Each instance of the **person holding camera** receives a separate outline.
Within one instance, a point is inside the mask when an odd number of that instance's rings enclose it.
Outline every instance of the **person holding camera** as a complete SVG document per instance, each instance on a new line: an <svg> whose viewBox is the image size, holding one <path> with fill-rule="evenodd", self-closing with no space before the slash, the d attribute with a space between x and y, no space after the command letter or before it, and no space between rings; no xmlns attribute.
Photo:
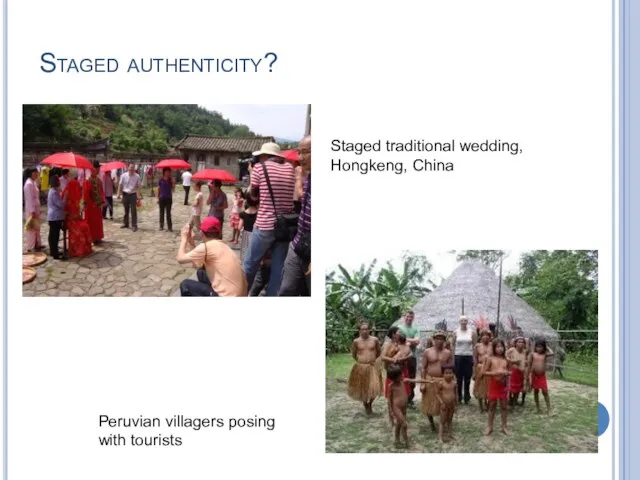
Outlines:
<svg viewBox="0 0 640 480"><path fill-rule="evenodd" d="M238 256L221 240L222 226L219 220L214 217L207 217L200 223L200 232L203 242L196 247L191 223L184 226L181 236L181 242L176 259L181 264L191 263L197 270L197 280L187 279L183 280L180 285L181 296L229 296L234 297L247 295L247 285Z"/></svg>

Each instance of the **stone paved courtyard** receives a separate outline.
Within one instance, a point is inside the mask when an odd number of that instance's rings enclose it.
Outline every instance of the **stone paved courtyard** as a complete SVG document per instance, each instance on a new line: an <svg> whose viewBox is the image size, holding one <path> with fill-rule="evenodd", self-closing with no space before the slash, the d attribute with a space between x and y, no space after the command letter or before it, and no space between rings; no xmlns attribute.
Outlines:
<svg viewBox="0 0 640 480"><path fill-rule="evenodd" d="M172 208L173 232L159 231L159 214L156 199L150 197L148 191L144 192L142 209L138 209L138 231L134 233L131 229L121 229L124 212L123 205L114 198L114 221L108 219L103 222L105 235L103 243L95 246L92 254L83 258L71 258L67 261L55 260L49 256L47 262L37 267L37 277L33 282L23 285L23 296L139 296L170 296L176 292L182 280L194 275L194 268L189 265L179 265L175 259L180 242L180 231L189 220L192 207L183 205L184 195L182 188L177 186ZM227 241L231 239L232 233L228 219L230 208L226 212L223 237ZM43 222L41 232L43 245L48 246L48 224ZM224 188L231 205L233 188ZM42 219L46 220L46 207L42 207ZM192 188L189 198L191 203L195 195ZM205 201L208 193L207 188L203 187ZM205 204L203 217L208 209Z"/></svg>

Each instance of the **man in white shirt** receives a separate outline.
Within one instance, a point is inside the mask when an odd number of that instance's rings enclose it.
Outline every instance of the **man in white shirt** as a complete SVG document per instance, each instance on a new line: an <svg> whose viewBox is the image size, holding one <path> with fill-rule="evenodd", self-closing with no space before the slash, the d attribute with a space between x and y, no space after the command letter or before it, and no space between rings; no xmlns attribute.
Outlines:
<svg viewBox="0 0 640 480"><path fill-rule="evenodd" d="M185 193L184 205L189 205L188 200L191 183L192 173L191 174L191 169L187 169L186 171L182 173L182 182Z"/></svg>
<svg viewBox="0 0 640 480"><path fill-rule="evenodd" d="M135 166L130 164L127 171L121 176L118 189L118 199L123 199L123 203L125 212L124 217L124 222L121 228L129 228L129 213L131 210L131 221L132 229L135 233L137 230L137 202L141 197L140 190L141 182L141 178L135 171Z"/></svg>

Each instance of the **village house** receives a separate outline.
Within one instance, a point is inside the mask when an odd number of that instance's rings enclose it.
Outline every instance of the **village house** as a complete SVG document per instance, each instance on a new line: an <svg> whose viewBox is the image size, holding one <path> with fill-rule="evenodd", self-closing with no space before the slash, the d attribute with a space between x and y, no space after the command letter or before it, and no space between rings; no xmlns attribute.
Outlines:
<svg viewBox="0 0 640 480"><path fill-rule="evenodd" d="M253 152L259 150L264 143L275 142L274 137L229 137L194 135L187 135L174 146L180 157L191 164L194 172L207 168L213 168L226 170L240 180L247 173L245 164L241 164L241 160L251 157Z"/></svg>
<svg viewBox="0 0 640 480"><path fill-rule="evenodd" d="M55 153L72 151L87 157L90 161L97 160L100 162L108 161L110 154L110 140L106 138L95 142L87 143L68 143L46 142L27 142L23 143L23 168L27 168L36 167L45 158Z"/></svg>
<svg viewBox="0 0 640 480"><path fill-rule="evenodd" d="M23 168L35 167L40 164L43 159L55 153L64 152L75 152L87 158L92 162L96 160L101 163L116 160L141 166L146 166L154 164L163 159L176 156L176 152L170 151L163 153L133 152L115 152L111 150L110 139L106 138L95 142L85 143L30 142L23 143Z"/></svg>

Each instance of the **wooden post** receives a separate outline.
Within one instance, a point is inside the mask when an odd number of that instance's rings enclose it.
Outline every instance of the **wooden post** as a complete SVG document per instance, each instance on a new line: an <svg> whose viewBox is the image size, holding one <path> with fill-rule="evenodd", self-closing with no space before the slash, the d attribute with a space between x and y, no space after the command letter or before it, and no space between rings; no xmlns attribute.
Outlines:
<svg viewBox="0 0 640 480"><path fill-rule="evenodd" d="M500 329L500 309L501 295L502 273L502 254L500 257L499 282L498 300L497 311L496 332L496 338L498 338Z"/></svg>
<svg viewBox="0 0 640 480"><path fill-rule="evenodd" d="M308 104L307 107L306 121L305 130L305 136L310 135L311 133L311 104Z"/></svg>

